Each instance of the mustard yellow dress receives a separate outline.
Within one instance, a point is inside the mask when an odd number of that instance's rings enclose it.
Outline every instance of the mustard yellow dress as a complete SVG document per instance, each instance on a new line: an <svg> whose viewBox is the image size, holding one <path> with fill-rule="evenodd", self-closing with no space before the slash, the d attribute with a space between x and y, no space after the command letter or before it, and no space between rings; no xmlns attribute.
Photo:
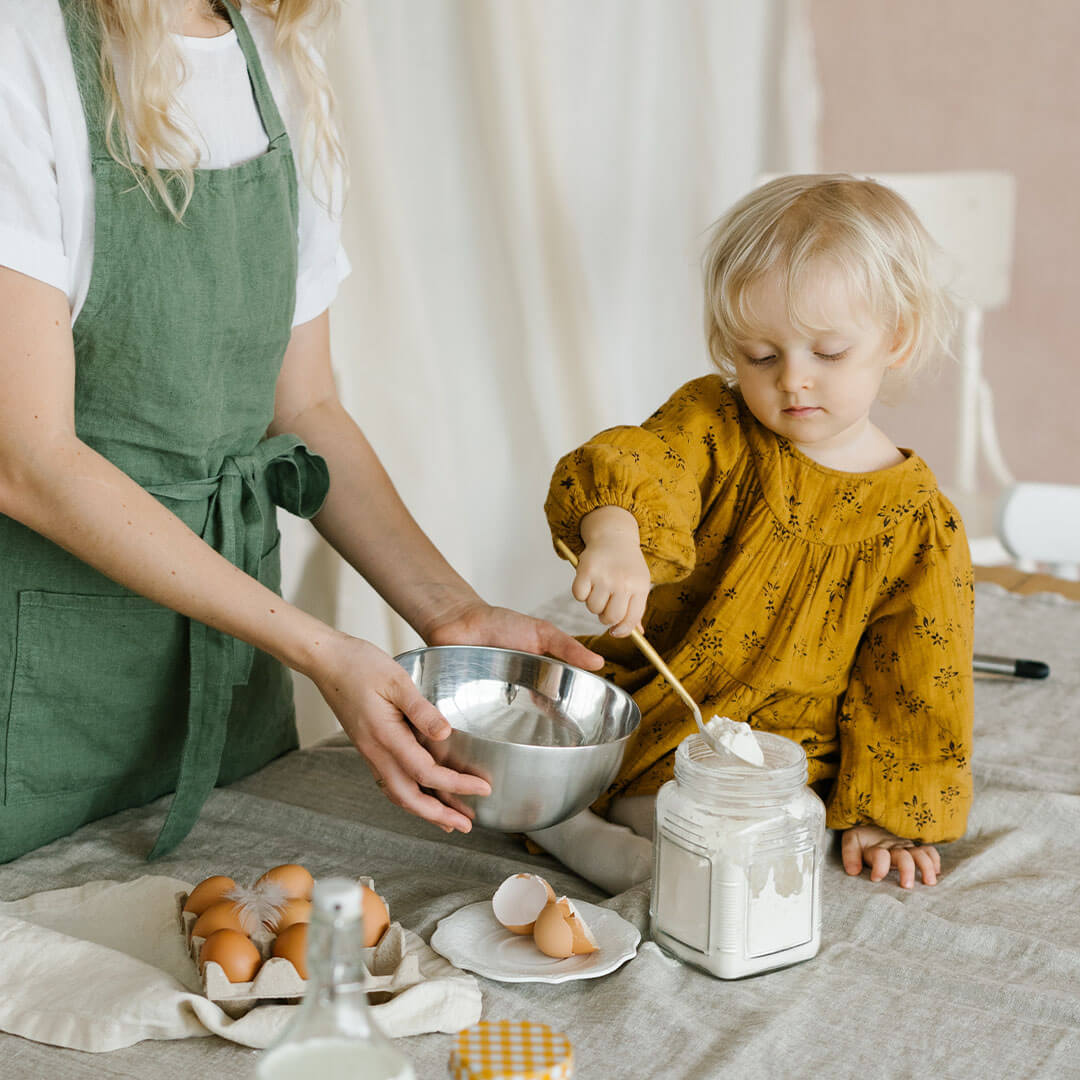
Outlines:
<svg viewBox="0 0 1080 1080"><path fill-rule="evenodd" d="M820 466L756 421L736 393L716 374L688 383L640 427L617 427L601 433L557 464L545 508L553 535L580 554L579 522L601 505L619 505L635 515L654 584L644 621L645 633L708 716L718 713L797 740L808 754L810 782L822 789L832 829L872 822L901 837L936 843L962 836L971 800L973 577L964 527L925 463L910 450L896 466L870 473L846 473ZM594 807L602 813L615 795L651 794L672 777L675 747L696 728L685 707L629 640L602 635L586 641L608 661L602 674L633 694L642 712L642 724L630 743L619 776Z"/></svg>

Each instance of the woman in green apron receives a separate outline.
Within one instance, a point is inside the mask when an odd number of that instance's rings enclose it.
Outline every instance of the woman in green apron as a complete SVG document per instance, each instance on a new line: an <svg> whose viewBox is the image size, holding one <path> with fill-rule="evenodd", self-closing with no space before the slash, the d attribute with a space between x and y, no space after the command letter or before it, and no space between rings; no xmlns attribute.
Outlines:
<svg viewBox="0 0 1080 1080"><path fill-rule="evenodd" d="M0 222L0 701L0 861L9 860L96 818L176 791L152 855L172 849L191 829L212 786L236 780L297 745L289 666L313 679L392 801L449 831L471 827L451 796L488 791L484 780L436 766L413 732L445 738L450 727L385 652L336 630L281 600L276 507L306 517L429 643L485 643L545 652L593 669L601 660L547 623L485 604L447 564L411 518L360 430L342 408L333 386L326 312L294 327L297 278L298 183L291 145L251 34L235 5L174 0L175 31L198 38L235 33L267 144L265 152L231 167L194 171L190 199L178 214L113 151L99 12L127 7L131 0L58 0L87 129L93 188L93 256L88 291L74 324L64 292L6 263ZM281 2L274 10L293 19L305 4Z"/></svg>

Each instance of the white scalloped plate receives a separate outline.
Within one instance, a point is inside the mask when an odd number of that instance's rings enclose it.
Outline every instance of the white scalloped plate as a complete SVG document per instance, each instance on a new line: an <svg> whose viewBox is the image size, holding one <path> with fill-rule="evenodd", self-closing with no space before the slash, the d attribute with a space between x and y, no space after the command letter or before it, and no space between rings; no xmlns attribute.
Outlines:
<svg viewBox="0 0 1080 1080"><path fill-rule="evenodd" d="M554 983L598 977L613 971L635 955L641 936L637 928L614 912L579 900L573 900L574 905L581 914L597 942L598 951L561 960L546 956L535 946L531 935L515 935L499 924L493 915L490 901L482 901L467 906L440 920L430 940L433 949L456 966L497 981Z"/></svg>

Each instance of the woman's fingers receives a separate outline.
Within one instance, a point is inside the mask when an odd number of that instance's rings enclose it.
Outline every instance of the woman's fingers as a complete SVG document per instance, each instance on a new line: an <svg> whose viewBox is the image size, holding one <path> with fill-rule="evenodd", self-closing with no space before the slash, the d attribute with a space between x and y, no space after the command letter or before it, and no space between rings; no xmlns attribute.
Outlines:
<svg viewBox="0 0 1080 1080"><path fill-rule="evenodd" d="M456 830L467 833L471 830L472 824L468 816L423 791L413 778L408 775L391 755L376 752L368 755L371 766L378 776L377 784L389 800L403 809L432 823L448 832Z"/></svg>

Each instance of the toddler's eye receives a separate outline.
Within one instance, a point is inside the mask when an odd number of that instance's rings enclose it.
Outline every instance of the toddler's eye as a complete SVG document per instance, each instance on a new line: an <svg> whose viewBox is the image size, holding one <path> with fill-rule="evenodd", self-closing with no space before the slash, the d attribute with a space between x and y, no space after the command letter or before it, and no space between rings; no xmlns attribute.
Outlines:
<svg viewBox="0 0 1080 1080"><path fill-rule="evenodd" d="M842 359L847 355L848 349L845 349L835 353L815 353L819 358L826 361L837 361Z"/></svg>
<svg viewBox="0 0 1080 1080"><path fill-rule="evenodd" d="M775 359L775 354L771 354L763 357L756 357L747 355L745 358L749 364L756 366L764 365Z"/></svg>

